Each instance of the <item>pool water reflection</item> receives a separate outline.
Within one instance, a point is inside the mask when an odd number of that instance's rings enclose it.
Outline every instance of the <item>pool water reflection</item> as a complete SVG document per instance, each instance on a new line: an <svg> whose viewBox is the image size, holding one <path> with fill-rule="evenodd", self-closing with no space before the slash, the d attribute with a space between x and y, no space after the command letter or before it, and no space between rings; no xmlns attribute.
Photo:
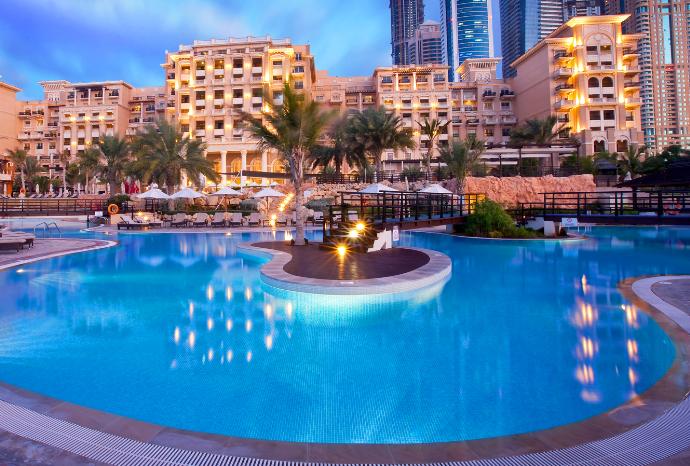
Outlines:
<svg viewBox="0 0 690 466"><path fill-rule="evenodd" d="M618 406L653 385L672 366L674 346L655 322L621 297L616 287L620 279L645 274L686 272L690 257L690 229L593 229L591 240L574 242L498 242L407 232L402 242L447 253L453 260L453 276L446 285L408 296L326 297L279 291L261 284L258 271L264 260L237 253L238 242L275 238L271 235L119 234L120 247L48 260L0 273L0 380L68 401L146 421L186 429L265 439L317 442L409 443L474 439L537 430L580 420Z"/></svg>

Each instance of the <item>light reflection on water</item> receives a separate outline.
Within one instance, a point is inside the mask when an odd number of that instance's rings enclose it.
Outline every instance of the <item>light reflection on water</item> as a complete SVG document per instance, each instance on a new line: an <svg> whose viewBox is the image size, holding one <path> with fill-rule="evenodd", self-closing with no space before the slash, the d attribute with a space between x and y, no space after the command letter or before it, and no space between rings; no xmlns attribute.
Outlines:
<svg viewBox="0 0 690 466"><path fill-rule="evenodd" d="M426 234L404 234L402 242L445 252L453 258L453 276L449 282L427 290L390 297L328 297L277 290L258 281L258 270L265 260L237 253L237 243L261 238L247 235L120 235L117 248L49 260L0 274L0 379L62 399L164 425L247 437L314 442L425 442L469 439L529 431L580 420L617 406L651 386L671 365L675 350L661 329L644 313L622 299L616 287L620 280L642 274L687 272L690 229L595 229L592 240L581 242L492 242Z"/></svg>

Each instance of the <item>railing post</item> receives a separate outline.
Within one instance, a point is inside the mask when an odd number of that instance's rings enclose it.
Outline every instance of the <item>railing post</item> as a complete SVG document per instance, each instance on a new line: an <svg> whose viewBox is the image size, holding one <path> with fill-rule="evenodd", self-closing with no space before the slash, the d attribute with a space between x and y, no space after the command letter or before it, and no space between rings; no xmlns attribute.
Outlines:
<svg viewBox="0 0 690 466"><path fill-rule="evenodd" d="M663 216L664 212L663 206L662 191L658 189L657 194L657 209L658 215L659 217Z"/></svg>

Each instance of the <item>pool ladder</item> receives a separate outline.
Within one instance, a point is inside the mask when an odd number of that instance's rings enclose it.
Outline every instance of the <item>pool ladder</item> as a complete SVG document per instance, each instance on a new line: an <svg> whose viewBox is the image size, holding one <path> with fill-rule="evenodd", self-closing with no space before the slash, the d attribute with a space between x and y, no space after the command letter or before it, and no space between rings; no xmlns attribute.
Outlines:
<svg viewBox="0 0 690 466"><path fill-rule="evenodd" d="M34 226L34 235L36 235L37 231L37 229L41 226L43 226L43 237L46 237L50 232L50 227L54 227L60 237L61 237L61 231L56 223L57 222L42 222Z"/></svg>

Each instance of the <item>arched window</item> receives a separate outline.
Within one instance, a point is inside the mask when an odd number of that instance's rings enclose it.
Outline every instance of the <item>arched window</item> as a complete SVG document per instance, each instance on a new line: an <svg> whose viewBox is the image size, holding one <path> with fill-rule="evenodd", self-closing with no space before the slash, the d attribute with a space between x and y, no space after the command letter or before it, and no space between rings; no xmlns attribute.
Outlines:
<svg viewBox="0 0 690 466"><path fill-rule="evenodd" d="M588 81L588 87L591 88L598 88L599 86L599 80L595 77L590 77Z"/></svg>
<svg viewBox="0 0 690 466"><path fill-rule="evenodd" d="M613 80L612 78L607 76L602 79L602 87L613 87Z"/></svg>
<svg viewBox="0 0 690 466"><path fill-rule="evenodd" d="M234 173L237 173L241 171L241 159L239 158L233 158L230 164L230 171Z"/></svg>
<svg viewBox="0 0 690 466"><path fill-rule="evenodd" d="M621 140L616 141L616 151L619 152L626 152L628 149L628 141L625 139Z"/></svg>
<svg viewBox="0 0 690 466"><path fill-rule="evenodd" d="M606 145L606 141L604 140L597 140L595 141L594 142L594 152L597 153L606 152L607 150Z"/></svg>
<svg viewBox="0 0 690 466"><path fill-rule="evenodd" d="M600 91L599 82L598 78L594 77L590 77L588 81L588 96L591 98L599 98L600 96Z"/></svg>
<svg viewBox="0 0 690 466"><path fill-rule="evenodd" d="M587 65L592 66L612 66L612 39L606 35L601 33L595 33L586 39L586 54Z"/></svg>

